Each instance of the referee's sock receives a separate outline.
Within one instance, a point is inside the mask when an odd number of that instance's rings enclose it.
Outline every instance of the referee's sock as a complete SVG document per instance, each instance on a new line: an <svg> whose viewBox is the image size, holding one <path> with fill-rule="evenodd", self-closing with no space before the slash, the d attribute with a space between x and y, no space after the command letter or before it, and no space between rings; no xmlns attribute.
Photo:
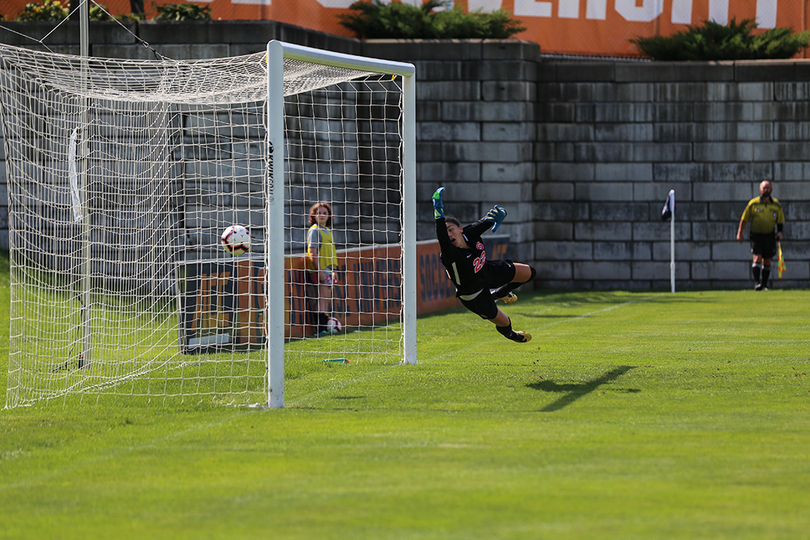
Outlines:
<svg viewBox="0 0 810 540"><path fill-rule="evenodd" d="M768 285L770 274L771 271L770 266L764 266L762 269L761 275L761 279L760 284L761 282L762 287L767 287Z"/></svg>
<svg viewBox="0 0 810 540"><path fill-rule="evenodd" d="M759 283L760 282L761 272L763 268L762 264L760 263L753 263L752 266L752 272L755 283Z"/></svg>

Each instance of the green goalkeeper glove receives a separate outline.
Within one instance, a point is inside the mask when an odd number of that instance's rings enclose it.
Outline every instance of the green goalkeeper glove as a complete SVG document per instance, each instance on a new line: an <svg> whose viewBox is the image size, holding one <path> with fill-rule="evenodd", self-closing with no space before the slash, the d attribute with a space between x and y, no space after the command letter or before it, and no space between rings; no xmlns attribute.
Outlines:
<svg viewBox="0 0 810 540"><path fill-rule="evenodd" d="M491 229L492 232L495 232L506 217L507 213L504 209L500 208L495 204L494 208L489 211L484 219L489 222L494 224Z"/></svg>
<svg viewBox="0 0 810 540"><path fill-rule="evenodd" d="M434 219L438 220L445 217L444 213L442 197L443 192L445 188L440 186L434 193L432 197L433 206L434 210Z"/></svg>

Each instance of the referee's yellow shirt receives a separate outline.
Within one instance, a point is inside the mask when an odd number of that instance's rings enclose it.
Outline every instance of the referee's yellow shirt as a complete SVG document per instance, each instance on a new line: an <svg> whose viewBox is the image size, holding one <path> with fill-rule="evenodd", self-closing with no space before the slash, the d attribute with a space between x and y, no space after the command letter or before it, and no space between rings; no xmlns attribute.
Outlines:
<svg viewBox="0 0 810 540"><path fill-rule="evenodd" d="M776 225L784 223L785 219L781 205L778 200L772 197L768 203L763 203L760 197L755 197L749 201L743 213L742 220L751 223L750 228L750 232L756 234L773 234Z"/></svg>

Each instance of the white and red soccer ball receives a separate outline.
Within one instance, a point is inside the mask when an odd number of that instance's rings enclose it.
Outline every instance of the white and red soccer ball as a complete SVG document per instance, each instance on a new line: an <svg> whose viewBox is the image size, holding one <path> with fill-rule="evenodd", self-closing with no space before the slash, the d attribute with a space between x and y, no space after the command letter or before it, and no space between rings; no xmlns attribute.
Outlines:
<svg viewBox="0 0 810 540"><path fill-rule="evenodd" d="M251 238L248 230L244 226L238 225L232 225L225 229L221 236L221 243L226 252L234 256L241 255L249 251L251 244Z"/></svg>
<svg viewBox="0 0 810 540"><path fill-rule="evenodd" d="M332 334L336 334L342 330L342 324L337 318L333 317L329 317L327 321L327 331Z"/></svg>

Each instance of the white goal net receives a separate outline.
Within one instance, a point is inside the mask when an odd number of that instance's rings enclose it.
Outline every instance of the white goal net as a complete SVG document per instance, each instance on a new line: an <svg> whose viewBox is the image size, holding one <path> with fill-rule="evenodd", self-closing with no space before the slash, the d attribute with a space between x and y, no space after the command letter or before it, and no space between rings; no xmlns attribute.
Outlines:
<svg viewBox="0 0 810 540"><path fill-rule="evenodd" d="M11 262L11 315L7 408L47 400L106 400L124 397L231 404L284 404L284 370L325 369L325 362L415 362L415 301L413 149L413 66L270 42L267 52L240 57L193 61L140 61L88 58L40 52L0 44L0 99L8 185ZM334 285L320 284L305 256L312 205L329 203ZM249 230L251 250L235 257L223 249L221 235L232 224Z"/></svg>

